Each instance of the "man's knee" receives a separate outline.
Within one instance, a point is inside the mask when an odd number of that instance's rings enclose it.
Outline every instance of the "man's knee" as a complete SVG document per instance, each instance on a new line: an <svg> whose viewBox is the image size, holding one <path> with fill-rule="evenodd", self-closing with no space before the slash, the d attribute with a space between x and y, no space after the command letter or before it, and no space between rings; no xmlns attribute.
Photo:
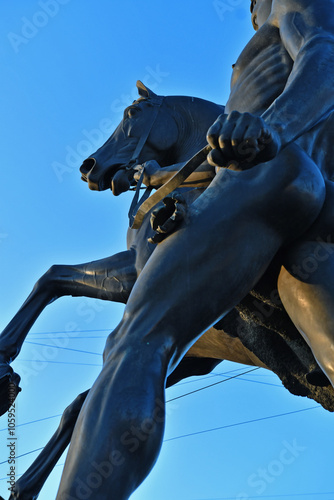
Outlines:
<svg viewBox="0 0 334 500"><path fill-rule="evenodd" d="M298 146L294 144L291 144L284 149L277 157L278 162L283 174L283 178L287 184L286 187L288 195L289 189L294 190L297 197L299 192L302 197L306 196L308 201L312 203L313 199L321 208L324 202L325 196L325 184L323 176L318 167L308 155Z"/></svg>

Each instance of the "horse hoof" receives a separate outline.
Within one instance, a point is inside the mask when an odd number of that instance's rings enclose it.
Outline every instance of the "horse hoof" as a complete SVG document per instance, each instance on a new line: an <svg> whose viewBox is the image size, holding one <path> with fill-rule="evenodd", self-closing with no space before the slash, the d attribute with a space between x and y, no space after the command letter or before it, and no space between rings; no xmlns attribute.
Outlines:
<svg viewBox="0 0 334 500"><path fill-rule="evenodd" d="M309 384L320 387L325 387L330 385L330 381L329 380L325 374L320 368L317 367L314 369L306 375L306 378Z"/></svg>
<svg viewBox="0 0 334 500"><path fill-rule="evenodd" d="M19 375L15 373L8 363L0 363L0 416L6 413L9 409L15 400L17 395L21 390L19 386L20 379Z"/></svg>

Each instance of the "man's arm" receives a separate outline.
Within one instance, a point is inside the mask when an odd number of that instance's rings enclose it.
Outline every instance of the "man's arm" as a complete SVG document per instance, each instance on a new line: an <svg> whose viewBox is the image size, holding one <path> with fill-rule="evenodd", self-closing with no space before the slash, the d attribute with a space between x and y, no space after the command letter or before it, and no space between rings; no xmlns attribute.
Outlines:
<svg viewBox="0 0 334 500"><path fill-rule="evenodd" d="M156 188L158 188L164 184L169 180L184 166L185 162L172 165L162 168L154 159L145 163L138 168L138 172L134 174L134 179L138 181L144 168L144 174L143 181L146 186L150 186ZM206 161L195 170L182 185L182 187L207 187L215 176L215 169Z"/></svg>
<svg viewBox="0 0 334 500"><path fill-rule="evenodd" d="M273 0L271 21L279 27L282 42L289 53L294 62L293 68L283 92L266 111L262 116L266 123L278 132L283 147L309 130L334 108L334 0Z"/></svg>

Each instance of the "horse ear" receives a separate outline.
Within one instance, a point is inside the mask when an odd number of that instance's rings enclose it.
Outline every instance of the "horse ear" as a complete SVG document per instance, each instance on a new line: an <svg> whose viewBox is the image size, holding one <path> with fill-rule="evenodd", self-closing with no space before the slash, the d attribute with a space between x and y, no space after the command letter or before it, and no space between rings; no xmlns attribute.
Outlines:
<svg viewBox="0 0 334 500"><path fill-rule="evenodd" d="M138 80L136 84L138 91L138 92L141 97L148 98L154 98L158 96L151 90L147 87L140 81Z"/></svg>

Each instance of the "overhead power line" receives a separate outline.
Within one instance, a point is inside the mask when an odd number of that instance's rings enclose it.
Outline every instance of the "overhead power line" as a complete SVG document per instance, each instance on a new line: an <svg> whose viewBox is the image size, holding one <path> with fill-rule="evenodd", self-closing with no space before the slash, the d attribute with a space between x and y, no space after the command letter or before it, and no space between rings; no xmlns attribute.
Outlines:
<svg viewBox="0 0 334 500"><path fill-rule="evenodd" d="M180 399L196 392L198 392L210 387L226 382L237 377L258 369L260 368L256 368L245 372L244 372L238 375L233 376L213 384L204 387L199 389L182 395L176 398L171 399L166 401L166 403L173 401L176 399ZM63 414L59 414L47 417L46 417L36 420L16 425L16 428L27 425L35 423L54 418L61 416ZM7 426L6 428L0 429L0 432L7 430Z"/></svg>
<svg viewBox="0 0 334 500"><path fill-rule="evenodd" d="M53 345L48 344L40 343L29 341L25 341L26 344L30 344L48 347L60 349L65 350L78 352L83 353L96 355L101 356L103 355L100 353L92 352L84 350L80 350L71 348Z"/></svg>
<svg viewBox="0 0 334 500"><path fill-rule="evenodd" d="M206 386L184 394L172 399L166 400L166 404L176 400L201 391L228 381L242 376L247 373L254 372L260 368L255 368L236 375L212 384ZM59 414L47 417L46 417L32 421L24 422L26 423L19 424L15 427L20 427L50 419L56 418L61 416L63 414ZM265 417L261 419L253 420L255 421L259 420L263 420L277 417L304 411L320 407L320 405L313 407L309 408L295 411L274 416ZM205 432L209 432L216 429L218 430L225 427L220 427L216 428L203 431L199 431L199 433ZM231 424L230 426L241 425L248 422L242 422L244 423ZM0 432L6 431L8 427L1 429L0 428ZM170 440L175 439L179 439L179 437L175 438L171 438ZM249 421L249 423L253 422L253 421ZM188 435L183 436L187 437Z"/></svg>
<svg viewBox="0 0 334 500"><path fill-rule="evenodd" d="M195 379L191 380L184 380L181 381L177 384L180 388L180 386L188 384L197 382L199 380L203 381L214 377L221 376L229 376L234 373L238 373L245 370L245 364L243 367L232 370L228 370L227 372L222 373L218 373L212 372L206 376L200 375L196 379L193 377Z"/></svg>
<svg viewBox="0 0 334 500"><path fill-rule="evenodd" d="M29 334L29 338L32 340L46 340L61 339L68 338L68 340L73 340L100 339L105 339L106 341L106 336L79 336L67 337L62 336L56 337L57 336L41 337L38 336L35 338L36 337L32 338Z"/></svg>
<svg viewBox="0 0 334 500"><path fill-rule="evenodd" d="M41 447L36 449L25 453L17 456L15 457L16 461L17 459L30 454L44 449L44 447ZM0 462L0 465L7 463L8 463L8 459L2 462Z"/></svg>
<svg viewBox="0 0 334 500"><path fill-rule="evenodd" d="M166 439L162 442L168 442L193 436L206 433L220 430L237 426L253 423L260 421L272 419L290 415L299 413L318 408L321 406L319 405L313 407L300 410L296 410L291 412L283 413L246 421L227 425L219 427L204 430L192 433L179 436L172 438ZM43 449L43 447L25 453L16 457L17 459L41 450ZM228 499L221 499L202 499L205 500L230 500ZM0 463L1 464L7 463L7 459L6 461ZM47 418L53 418L57 416L52 417ZM44 418L40 420L45 420Z"/></svg>
<svg viewBox="0 0 334 500"><path fill-rule="evenodd" d="M51 334L65 334L67 335L79 333L84 333L103 332L112 332L114 328L109 328L107 329L93 329L81 330L67 331L61 330L63 331L57 331L51 332L53 331L34 332L30 332L29 335L33 335L34 334L38 335Z"/></svg>
<svg viewBox="0 0 334 500"><path fill-rule="evenodd" d="M60 464L57 464L53 467L60 467L64 466L65 462L64 462ZM24 475L24 473L20 473L22 474L16 474L15 477L18 478ZM7 480L8 480L8 475L7 477L1 478L0 477L0 481Z"/></svg>
<svg viewBox="0 0 334 500"><path fill-rule="evenodd" d="M319 405L312 407L285 413L278 414L247 421L241 422L213 428L174 437L174 438L165 439L163 442L168 442L205 433L212 432L228 428L244 425L266 420L272 419L304 412L310 410L316 409L322 407ZM20 458L27 455L43 449L43 447L25 453L16 457L16 458ZM61 415L57 415L52 417L47 418L54 418ZM7 459L6 461L0 463L1 464L7 463ZM26 425L31 422L26 423L20 425ZM39 420L45 420L44 418ZM209 499L203 499L206 500L211 500ZM215 500L221 500L217 499ZM221 499L222 500L226 499Z"/></svg>
<svg viewBox="0 0 334 500"><path fill-rule="evenodd" d="M246 421L230 424L223 426L213 428L195 432L171 438L164 440L166 442L172 441L189 437L196 435L212 432L224 429L243 425L271 419L290 415L307 411L322 407L319 405L312 407L285 413L278 414Z"/></svg>
<svg viewBox="0 0 334 500"><path fill-rule="evenodd" d="M32 421L30 421L20 424L16 425L15 428L16 428L28 425L35 423L36 423L47 420L55 418L62 416L62 414L63 413L55 415L46 417ZM0 433L1 432L8 430L7 426L6 428L0 429Z"/></svg>
<svg viewBox="0 0 334 500"><path fill-rule="evenodd" d="M39 362L43 363L47 362L48 363L59 364L78 365L83 366L87 366L102 367L102 362L100 363L89 363L71 362L61 361L47 360L47 361L43 359L39 360L40 359L20 359L16 361L19 362L35 362L33 363Z"/></svg>
<svg viewBox="0 0 334 500"><path fill-rule="evenodd" d="M315 493L299 493L271 495L265 495L260 497L264 500L275 498L286 498L307 497L318 498L319 496L330 495L334 495L334 492L319 492ZM193 499L196 500L235 500L235 496L231 497L226 497L198 499ZM253 496L247 496L248 499L259 499L259 495Z"/></svg>
<svg viewBox="0 0 334 500"><path fill-rule="evenodd" d="M226 379L220 381L195 390L182 395L168 400L167 399L166 403L171 402L189 395L192 394L196 393L208 388L218 385L236 378L246 374L250 373L259 369L259 367L257 367L240 374L237 374Z"/></svg>

